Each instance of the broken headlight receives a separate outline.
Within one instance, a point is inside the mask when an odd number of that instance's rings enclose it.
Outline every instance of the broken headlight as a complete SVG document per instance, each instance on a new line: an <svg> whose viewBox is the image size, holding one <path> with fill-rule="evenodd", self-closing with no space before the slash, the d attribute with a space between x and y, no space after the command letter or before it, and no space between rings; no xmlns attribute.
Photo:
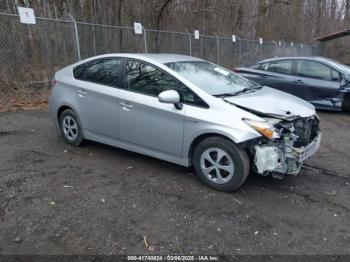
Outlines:
<svg viewBox="0 0 350 262"><path fill-rule="evenodd" d="M275 128L272 123L270 123L266 121L260 121L248 119L243 119L244 122L264 136L272 140L273 139L280 138L280 135Z"/></svg>

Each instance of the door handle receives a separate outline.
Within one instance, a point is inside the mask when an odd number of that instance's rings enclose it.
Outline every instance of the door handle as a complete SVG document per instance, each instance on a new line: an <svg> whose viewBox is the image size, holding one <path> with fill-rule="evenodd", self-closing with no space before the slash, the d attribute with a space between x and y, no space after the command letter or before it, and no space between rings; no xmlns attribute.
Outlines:
<svg viewBox="0 0 350 262"><path fill-rule="evenodd" d="M266 75L258 75L262 78L268 78L268 76Z"/></svg>
<svg viewBox="0 0 350 262"><path fill-rule="evenodd" d="M124 102L121 102L120 105L124 108L128 109L132 109L134 107L132 105Z"/></svg>
<svg viewBox="0 0 350 262"><path fill-rule="evenodd" d="M78 91L78 95L81 97L83 97L87 95L87 94L83 89L79 89Z"/></svg>
<svg viewBox="0 0 350 262"><path fill-rule="evenodd" d="M294 82L294 83L298 84L302 84L305 83L301 80L297 80L295 81Z"/></svg>
<svg viewBox="0 0 350 262"><path fill-rule="evenodd" d="M187 117L186 120L187 121L193 123L198 123L198 120L196 119L191 118Z"/></svg>

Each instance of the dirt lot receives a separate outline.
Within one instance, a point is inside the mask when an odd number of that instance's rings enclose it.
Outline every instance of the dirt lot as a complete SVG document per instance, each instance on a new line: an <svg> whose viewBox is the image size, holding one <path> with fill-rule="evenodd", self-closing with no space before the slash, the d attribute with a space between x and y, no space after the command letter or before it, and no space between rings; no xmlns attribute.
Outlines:
<svg viewBox="0 0 350 262"><path fill-rule="evenodd" d="M56 131L45 110L0 113L0 254L201 254L350 254L350 114L320 112L323 131L323 142L319 153L307 162L300 175L282 180L260 177L251 177L239 191L229 194L214 191L199 183L192 170L147 157L95 143L89 142L80 148L67 145Z"/></svg>

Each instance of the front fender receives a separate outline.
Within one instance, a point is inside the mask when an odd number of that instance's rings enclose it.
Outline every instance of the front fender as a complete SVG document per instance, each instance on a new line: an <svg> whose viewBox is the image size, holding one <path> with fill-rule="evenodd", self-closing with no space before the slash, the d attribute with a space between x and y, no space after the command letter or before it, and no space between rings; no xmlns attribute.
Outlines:
<svg viewBox="0 0 350 262"><path fill-rule="evenodd" d="M215 127L210 127L203 129L199 130L196 132L190 132L194 129L190 127L185 128L184 142L183 151L183 157L188 157L192 148L194 142L198 140L198 138L202 137L215 136L215 135L225 137L231 141L238 145L243 145L247 142L255 139L262 138L260 134L252 130L252 132L247 132L246 130L242 130L226 127L219 127L221 128Z"/></svg>

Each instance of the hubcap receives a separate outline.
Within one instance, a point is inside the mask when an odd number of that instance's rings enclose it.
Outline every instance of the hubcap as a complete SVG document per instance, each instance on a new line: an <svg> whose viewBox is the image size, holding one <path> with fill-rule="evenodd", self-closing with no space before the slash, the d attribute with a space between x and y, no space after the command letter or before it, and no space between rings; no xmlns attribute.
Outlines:
<svg viewBox="0 0 350 262"><path fill-rule="evenodd" d="M66 138L67 138L70 140L74 140L77 138L78 134L78 126L75 119L73 117L69 116L65 116L62 121L62 126L63 132Z"/></svg>
<svg viewBox="0 0 350 262"><path fill-rule="evenodd" d="M234 165L232 159L227 152L219 148L209 148L202 153L200 161L201 170L207 177L210 181L219 184L223 184L229 181L232 177L234 173Z"/></svg>

